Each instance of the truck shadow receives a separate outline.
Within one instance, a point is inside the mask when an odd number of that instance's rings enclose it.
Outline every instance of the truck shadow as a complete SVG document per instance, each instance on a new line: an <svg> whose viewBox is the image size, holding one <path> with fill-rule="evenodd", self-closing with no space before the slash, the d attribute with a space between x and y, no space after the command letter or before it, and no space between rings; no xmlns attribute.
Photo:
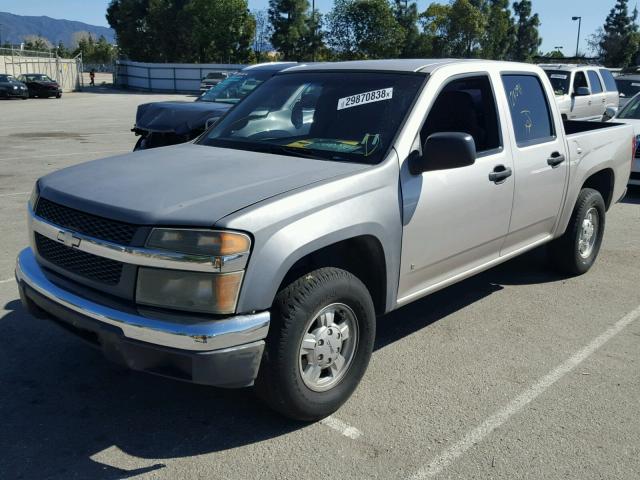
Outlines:
<svg viewBox="0 0 640 480"><path fill-rule="evenodd" d="M626 196L621 200L621 203L632 204L640 205L640 186L630 185L627 192Z"/></svg>
<svg viewBox="0 0 640 480"><path fill-rule="evenodd" d="M17 299L4 306L7 312L0 319L0 415L2 421L0 440L0 471L8 478L78 478L113 479L126 478L164 468L164 464L151 459L177 458L227 450L285 435L307 425L284 419L273 413L256 400L251 390L223 390L177 382L140 373L119 371L110 366L97 351L67 334L51 323L33 318L26 313ZM503 288L503 284L553 281L558 278L548 273L540 263L541 252L535 251L520 258L429 296L380 319L375 350L380 349L457 311ZM138 468L127 470L106 465L115 447L126 454L139 458Z"/></svg>

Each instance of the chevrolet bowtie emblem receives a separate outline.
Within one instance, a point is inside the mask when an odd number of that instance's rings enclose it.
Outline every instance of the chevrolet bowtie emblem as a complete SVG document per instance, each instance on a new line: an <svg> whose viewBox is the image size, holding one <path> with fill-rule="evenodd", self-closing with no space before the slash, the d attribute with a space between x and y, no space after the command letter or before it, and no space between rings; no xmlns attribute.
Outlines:
<svg viewBox="0 0 640 480"><path fill-rule="evenodd" d="M81 239L75 236L71 232L65 231L59 231L57 236L57 240L63 244L68 247L77 247L80 245Z"/></svg>

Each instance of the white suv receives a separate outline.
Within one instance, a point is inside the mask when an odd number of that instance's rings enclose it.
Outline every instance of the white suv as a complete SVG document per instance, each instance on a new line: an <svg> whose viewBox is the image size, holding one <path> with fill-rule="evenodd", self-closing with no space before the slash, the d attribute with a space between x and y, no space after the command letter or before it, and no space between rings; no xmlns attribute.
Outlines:
<svg viewBox="0 0 640 480"><path fill-rule="evenodd" d="M556 96L556 100L563 118L574 120L601 120L607 108L619 109L619 95L615 81L610 71L603 67L587 65L546 64L541 66L545 71L551 82Z"/></svg>

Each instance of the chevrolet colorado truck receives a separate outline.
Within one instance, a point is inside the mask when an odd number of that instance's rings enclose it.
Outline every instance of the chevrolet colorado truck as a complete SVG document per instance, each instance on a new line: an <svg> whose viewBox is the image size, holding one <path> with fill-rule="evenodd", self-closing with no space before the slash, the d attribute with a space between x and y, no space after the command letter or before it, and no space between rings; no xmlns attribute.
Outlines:
<svg viewBox="0 0 640 480"><path fill-rule="evenodd" d="M16 276L23 305L36 316L48 318L100 348L105 356L133 369L196 383L225 387L255 386L257 394L283 415L309 421L329 415L351 396L366 371L374 344L377 317L548 242L554 266L574 276L586 272L596 259L603 238L606 213L624 194L636 143L632 126L613 123L562 121L550 81L539 67L527 64L466 60L377 60L295 66L272 76L194 142L87 162L41 177L28 203L30 245L17 256Z"/></svg>

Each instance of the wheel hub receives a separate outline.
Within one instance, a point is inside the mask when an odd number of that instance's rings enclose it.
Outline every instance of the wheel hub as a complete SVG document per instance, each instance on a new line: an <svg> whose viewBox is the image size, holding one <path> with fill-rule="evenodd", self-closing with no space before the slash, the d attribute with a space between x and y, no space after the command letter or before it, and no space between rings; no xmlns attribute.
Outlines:
<svg viewBox="0 0 640 480"><path fill-rule="evenodd" d="M583 219L578 240L578 250L581 257L587 259L593 250L597 236L596 234L598 226L599 219L597 210L593 207L588 210Z"/></svg>
<svg viewBox="0 0 640 480"><path fill-rule="evenodd" d="M325 391L336 385L343 377L350 365L354 356L358 338L358 326L354 312L345 304L331 304L320 311L308 324L300 346L300 358L299 365L301 377L306 386L315 391Z"/></svg>

